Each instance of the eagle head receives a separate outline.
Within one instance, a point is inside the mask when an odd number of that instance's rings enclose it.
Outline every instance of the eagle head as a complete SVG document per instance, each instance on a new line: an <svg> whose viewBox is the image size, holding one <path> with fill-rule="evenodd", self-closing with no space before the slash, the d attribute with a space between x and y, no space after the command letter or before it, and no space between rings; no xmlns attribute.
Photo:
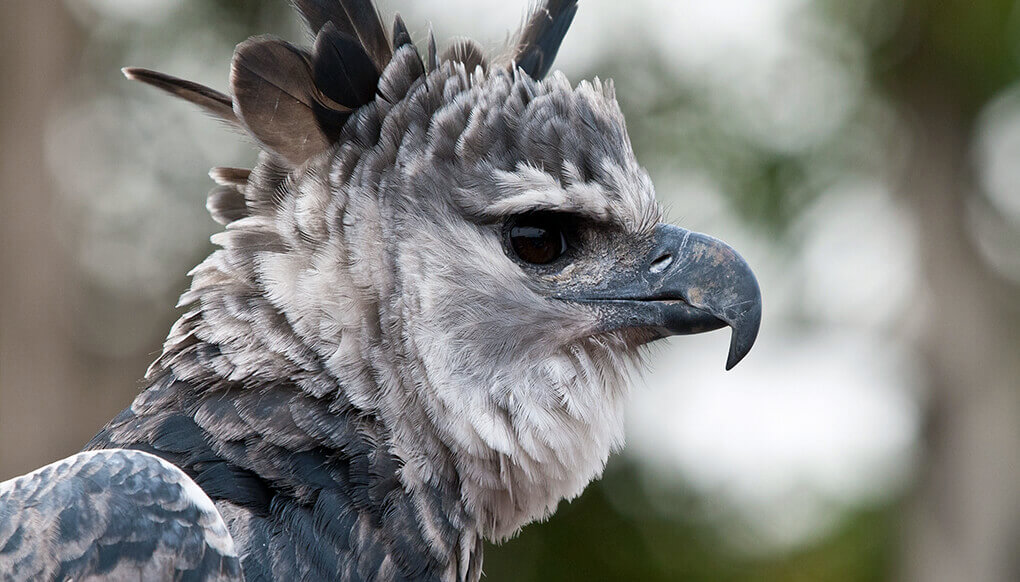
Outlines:
<svg viewBox="0 0 1020 582"><path fill-rule="evenodd" d="M760 291L750 268L734 250L718 240L663 222L651 180L635 157L612 83L596 79L573 85L561 73L547 74L577 2L551 0L530 15L507 59L490 61L476 44L462 40L440 54L432 38L422 55L399 17L388 35L368 2L296 1L317 40L309 50L272 37L256 37L239 45L232 64L232 96L147 70L129 69L127 75L187 98L245 131L262 149L254 170L217 169L208 208L227 228L212 238L221 248L198 267L184 303L198 306L173 331L160 365L172 365L173 347L192 335L218 346L216 376L240 383L293 382L315 397L336 399L381 422L388 447L401 462L400 479L408 490L445 481L456 484L482 535L502 540L530 521L547 516L561 499L574 497L601 472L610 453L622 444L627 379L645 344L670 335L733 328L727 369L747 354L757 334L761 312Z"/></svg>

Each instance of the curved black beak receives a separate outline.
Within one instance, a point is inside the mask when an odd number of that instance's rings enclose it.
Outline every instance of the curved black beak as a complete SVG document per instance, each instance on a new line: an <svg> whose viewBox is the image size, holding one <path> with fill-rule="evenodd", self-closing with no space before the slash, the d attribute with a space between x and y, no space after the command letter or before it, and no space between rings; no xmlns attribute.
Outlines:
<svg viewBox="0 0 1020 582"><path fill-rule="evenodd" d="M638 264L637 269L618 272L598 286L575 298L601 306L610 329L641 327L657 329L662 336L699 333L729 326L732 332L726 370L732 369L751 350L759 330L761 317L761 294L756 278L747 263L734 249L717 239L670 225L660 225L656 227L652 249Z"/></svg>

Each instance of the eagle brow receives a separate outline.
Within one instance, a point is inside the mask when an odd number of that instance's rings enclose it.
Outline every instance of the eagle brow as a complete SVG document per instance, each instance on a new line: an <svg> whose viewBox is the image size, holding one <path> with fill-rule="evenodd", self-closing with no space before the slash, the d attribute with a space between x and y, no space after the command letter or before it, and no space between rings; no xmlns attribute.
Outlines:
<svg viewBox="0 0 1020 582"><path fill-rule="evenodd" d="M485 214L492 218L501 218L516 215L538 212L548 212L574 215L597 222L606 222L611 221L610 209L603 197L594 198L570 196L562 192L557 193L539 192L527 192L520 195L505 199L498 200L485 209Z"/></svg>
<svg viewBox="0 0 1020 582"><path fill-rule="evenodd" d="M613 221L613 203L602 185L594 182L576 182L565 185L552 176L536 168L526 167L518 171L500 176L499 188L505 195L494 200L484 208L483 214L493 218L504 217L532 212L552 212L574 214L593 221L602 222Z"/></svg>

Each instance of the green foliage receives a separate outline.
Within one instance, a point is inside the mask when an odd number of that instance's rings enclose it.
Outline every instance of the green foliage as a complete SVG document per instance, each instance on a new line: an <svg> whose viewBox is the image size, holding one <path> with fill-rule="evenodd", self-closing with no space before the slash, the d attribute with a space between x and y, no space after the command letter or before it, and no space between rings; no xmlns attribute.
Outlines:
<svg viewBox="0 0 1020 582"><path fill-rule="evenodd" d="M486 548L485 580L526 582L588 580L629 582L634 580L684 582L877 582L888 578L896 552L897 527L894 507L865 508L847 515L834 533L805 548L758 557L747 556L732 550L713 526L696 517L705 501L678 484L665 498L673 509L668 516L643 493L643 486L634 467L622 462L613 462L603 480L589 487L577 501L563 504L547 523L527 527L520 537L498 547Z"/></svg>
<svg viewBox="0 0 1020 582"><path fill-rule="evenodd" d="M1007 84L1015 81L1019 71L1017 65L1018 17L1014 0L914 0L908 4L908 14L919 16L914 23L918 37L918 48L912 59L905 61L904 66L933 68L948 81L950 86L960 89L973 108L986 101Z"/></svg>

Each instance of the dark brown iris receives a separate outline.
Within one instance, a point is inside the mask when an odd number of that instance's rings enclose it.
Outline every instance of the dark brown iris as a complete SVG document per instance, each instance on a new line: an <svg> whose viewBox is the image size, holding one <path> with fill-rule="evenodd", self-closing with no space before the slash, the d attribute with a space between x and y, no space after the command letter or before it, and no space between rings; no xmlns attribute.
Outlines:
<svg viewBox="0 0 1020 582"><path fill-rule="evenodd" d="M513 252L522 260L528 263L542 265L548 264L554 261L567 251L567 241L562 229L558 227L550 217L538 216L521 216L510 224L508 235Z"/></svg>

